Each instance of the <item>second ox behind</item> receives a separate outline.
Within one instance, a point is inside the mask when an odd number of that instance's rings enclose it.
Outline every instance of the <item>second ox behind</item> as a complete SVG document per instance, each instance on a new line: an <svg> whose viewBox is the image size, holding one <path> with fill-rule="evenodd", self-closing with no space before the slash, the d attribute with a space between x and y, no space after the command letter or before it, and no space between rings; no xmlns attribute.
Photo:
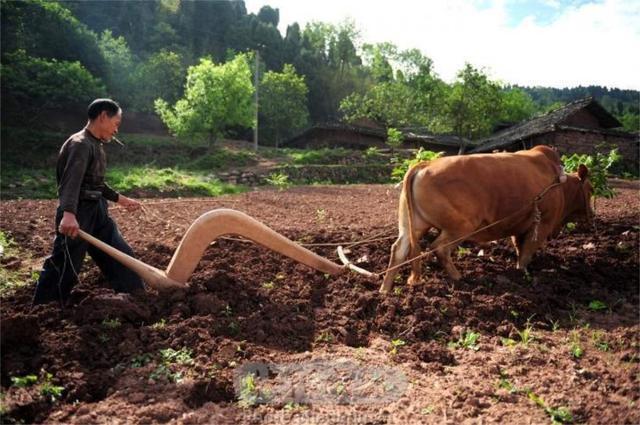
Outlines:
<svg viewBox="0 0 640 425"><path fill-rule="evenodd" d="M431 245L441 264L452 279L460 279L461 275L452 262L450 254L462 241L487 242L511 236L518 256L517 268L525 269L536 250L543 246L549 238L556 236L567 221L593 218L590 200L593 190L588 178L588 169L582 164L576 174L565 176L558 153L548 146L539 145L531 149L517 152L445 157L415 165L405 175L399 203L399 237L392 246L389 269L420 254L419 239L431 228L439 229L439 235ZM391 291L398 268L386 272L380 292L385 293ZM412 271L408 281L410 285L419 283L421 276L421 263L418 259L412 262ZM532 201L547 188L549 189L538 202L539 216L537 221ZM477 233L473 233L501 220L502 221Z"/></svg>

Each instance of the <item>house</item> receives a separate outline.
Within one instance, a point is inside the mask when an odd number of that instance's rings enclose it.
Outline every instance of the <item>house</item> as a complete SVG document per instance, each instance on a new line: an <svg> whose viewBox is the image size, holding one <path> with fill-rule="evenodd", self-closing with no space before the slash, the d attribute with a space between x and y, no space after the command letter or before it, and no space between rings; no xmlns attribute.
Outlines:
<svg viewBox="0 0 640 425"><path fill-rule="evenodd" d="M545 144L556 147L561 154L593 154L599 145L603 143L616 146L623 157L624 166L631 170L638 170L640 145L638 135L619 130L621 123L598 103L590 97L575 101L545 114L501 130L486 138L479 141L477 146L469 153L480 153L498 151L513 151L530 148L536 145Z"/></svg>
<svg viewBox="0 0 640 425"><path fill-rule="evenodd" d="M342 123L327 123L312 126L284 142L283 147L307 149L334 148L360 149L364 150L370 147L389 148L386 144L387 135L385 129L377 126L353 125ZM403 148L416 148L423 147L424 149L438 152L443 151L447 155L456 155L469 144L467 140L456 136L448 135L418 134L410 129L400 129L404 137Z"/></svg>

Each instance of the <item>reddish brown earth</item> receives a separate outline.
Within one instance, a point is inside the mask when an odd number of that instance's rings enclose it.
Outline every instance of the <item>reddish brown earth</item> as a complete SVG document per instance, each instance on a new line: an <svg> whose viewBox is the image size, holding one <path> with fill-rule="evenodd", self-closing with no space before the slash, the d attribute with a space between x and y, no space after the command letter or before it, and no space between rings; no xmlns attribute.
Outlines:
<svg viewBox="0 0 640 425"><path fill-rule="evenodd" d="M530 278L514 269L515 253L506 239L484 247L469 246L455 261L465 278L453 285L433 260L425 262L425 285L415 288L404 287L405 270L394 294L384 297L377 293L379 283L354 274L330 278L267 250L242 241L220 239L207 250L186 291L165 295L153 293L137 298L113 294L90 260L82 272L70 304L63 312L54 304L30 309L33 286L18 288L2 298L2 409L4 422L92 423L394 423L550 423L554 409L566 408L575 423L640 423L639 356L639 199L637 186L619 189L617 198L598 201L597 232L583 226L562 234L533 259ZM130 215L118 208L111 212L141 260L159 268L166 267L186 227L202 213L214 208L227 207L244 211L292 239L307 244L356 241L376 235L390 236L396 232L397 192L392 186L305 187L282 191L261 191L214 199L147 201L147 214ZM2 229L18 242L37 268L50 249L55 201L7 201L1 203ZM255 382L259 390L284 385L288 389L267 403L243 408L234 390L234 371L250 361L279 365ZM371 271L385 269L392 238L352 248L350 258ZM42 376L37 384L23 388L12 386L11 377L42 374L51 373L51 383L65 388L56 401L42 395ZM468 331L480 333L475 349L448 347ZM161 349L192 350L183 363L161 360ZM508 343L507 337L517 342L529 322L534 338L527 343ZM375 369L395 376L407 385L394 387L387 378L368 372ZM334 247L309 246L322 255L336 260ZM597 299L608 307L594 312L587 306ZM4 267L14 267L21 259L2 259ZM281 365L296 365L304 369L285 372ZM571 354L571 346L583 350L578 358Z"/></svg>

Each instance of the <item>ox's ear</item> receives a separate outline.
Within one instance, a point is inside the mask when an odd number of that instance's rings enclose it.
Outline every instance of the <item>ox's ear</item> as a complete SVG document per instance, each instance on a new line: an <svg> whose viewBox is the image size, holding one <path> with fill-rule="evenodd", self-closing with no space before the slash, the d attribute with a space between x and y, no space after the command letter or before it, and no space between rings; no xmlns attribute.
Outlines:
<svg viewBox="0 0 640 425"><path fill-rule="evenodd" d="M580 164L578 170L578 176L582 181L586 179L587 178L589 174L589 170L588 169L584 164Z"/></svg>

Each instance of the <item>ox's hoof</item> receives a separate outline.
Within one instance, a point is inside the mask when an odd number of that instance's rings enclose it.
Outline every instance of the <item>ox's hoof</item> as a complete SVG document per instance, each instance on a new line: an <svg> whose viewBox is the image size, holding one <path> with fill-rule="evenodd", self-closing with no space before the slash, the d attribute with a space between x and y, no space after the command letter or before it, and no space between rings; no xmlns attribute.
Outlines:
<svg viewBox="0 0 640 425"><path fill-rule="evenodd" d="M462 278L462 274L458 271L457 270L453 270L448 273L449 278L454 281L458 281Z"/></svg>
<svg viewBox="0 0 640 425"><path fill-rule="evenodd" d="M388 295L390 293L391 289L391 288L388 289L383 286L379 289L379 293L383 295Z"/></svg>
<svg viewBox="0 0 640 425"><path fill-rule="evenodd" d="M407 283L408 285L414 287L423 285L423 283L424 283L420 277L409 276Z"/></svg>

